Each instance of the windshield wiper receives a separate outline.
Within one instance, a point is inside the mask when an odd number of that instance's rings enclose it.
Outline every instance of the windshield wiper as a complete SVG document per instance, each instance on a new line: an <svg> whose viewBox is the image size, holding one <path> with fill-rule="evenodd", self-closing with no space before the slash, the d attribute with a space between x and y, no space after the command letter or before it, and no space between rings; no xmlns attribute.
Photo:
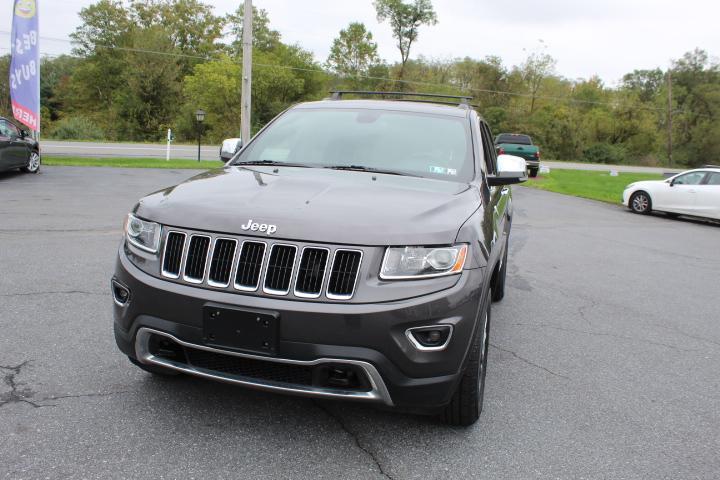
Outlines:
<svg viewBox="0 0 720 480"><path fill-rule="evenodd" d="M244 161L233 163L232 166L257 165L281 166L296 167L300 167L311 168L311 166L306 164L287 162L278 161L272 160L256 160L252 161Z"/></svg>
<svg viewBox="0 0 720 480"><path fill-rule="evenodd" d="M410 176L417 177L418 175L411 174L397 171L381 169L373 167L369 167L360 165L332 165L323 167L325 168L337 170L344 170L355 171L368 172L382 174L398 175L403 176Z"/></svg>

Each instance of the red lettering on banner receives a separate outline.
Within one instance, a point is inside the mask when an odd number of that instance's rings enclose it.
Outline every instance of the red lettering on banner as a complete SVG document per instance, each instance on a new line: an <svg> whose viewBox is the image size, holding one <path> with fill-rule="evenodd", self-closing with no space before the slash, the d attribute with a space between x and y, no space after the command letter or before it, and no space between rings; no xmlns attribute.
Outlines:
<svg viewBox="0 0 720 480"><path fill-rule="evenodd" d="M38 119L36 115L31 111L16 102L12 102L12 109L14 118L20 122L34 131L38 131Z"/></svg>

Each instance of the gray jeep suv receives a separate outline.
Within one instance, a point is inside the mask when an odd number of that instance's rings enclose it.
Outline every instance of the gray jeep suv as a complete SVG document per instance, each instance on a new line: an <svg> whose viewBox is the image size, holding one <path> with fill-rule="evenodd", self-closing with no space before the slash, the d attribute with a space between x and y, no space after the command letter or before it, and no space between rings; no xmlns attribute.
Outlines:
<svg viewBox="0 0 720 480"><path fill-rule="evenodd" d="M117 346L140 368L156 374L187 374L263 390L320 398L357 400L423 413L440 413L449 424L470 425L478 418L482 405L487 357L491 302L503 298L512 208L509 185L525 180L525 163L520 157L496 156L489 127L463 97L451 103L448 97L392 94L394 99L343 99L343 92L334 92L331 99L294 106L276 117L224 166L142 198L128 216L112 285Z"/></svg>

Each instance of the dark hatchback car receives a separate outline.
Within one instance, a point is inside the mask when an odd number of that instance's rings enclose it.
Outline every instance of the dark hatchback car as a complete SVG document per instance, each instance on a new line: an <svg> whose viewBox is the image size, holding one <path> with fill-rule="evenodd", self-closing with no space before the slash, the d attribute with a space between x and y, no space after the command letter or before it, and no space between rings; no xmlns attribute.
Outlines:
<svg viewBox="0 0 720 480"><path fill-rule="evenodd" d="M392 100L343 100L339 93L333 99L297 105L278 116L221 169L210 171L141 199L128 217L112 283L116 340L120 349L139 367L155 374L187 374L268 391L324 398L363 401L420 413L441 413L449 424L470 425L481 412L486 369L491 301L503 298L513 203L508 185L525 180L526 164L520 157L496 156L490 131L484 120L466 104L443 105Z"/></svg>
<svg viewBox="0 0 720 480"><path fill-rule="evenodd" d="M29 133L15 125L14 123L4 117L0 117L0 172L16 169L20 169L25 172L30 173L36 173L39 171L41 162L39 143L32 138Z"/></svg>

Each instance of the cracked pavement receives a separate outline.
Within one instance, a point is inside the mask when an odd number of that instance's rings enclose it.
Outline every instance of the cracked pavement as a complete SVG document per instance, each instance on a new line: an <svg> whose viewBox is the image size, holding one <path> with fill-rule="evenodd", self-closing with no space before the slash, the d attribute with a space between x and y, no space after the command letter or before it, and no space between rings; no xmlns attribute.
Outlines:
<svg viewBox="0 0 720 480"><path fill-rule="evenodd" d="M41 175L0 174L0 457L0 479L73 478L251 478L404 479L487 478L510 479L563 478L716 478L720 468L720 295L720 227L702 222L633 215L618 207L524 188L514 189L515 216L505 301L494 305L484 410L479 423L468 429L446 427L432 419L386 411L362 405L272 395L185 377L154 378L134 367L114 348L109 283L123 219L140 196L190 177L191 171L45 167Z"/></svg>

